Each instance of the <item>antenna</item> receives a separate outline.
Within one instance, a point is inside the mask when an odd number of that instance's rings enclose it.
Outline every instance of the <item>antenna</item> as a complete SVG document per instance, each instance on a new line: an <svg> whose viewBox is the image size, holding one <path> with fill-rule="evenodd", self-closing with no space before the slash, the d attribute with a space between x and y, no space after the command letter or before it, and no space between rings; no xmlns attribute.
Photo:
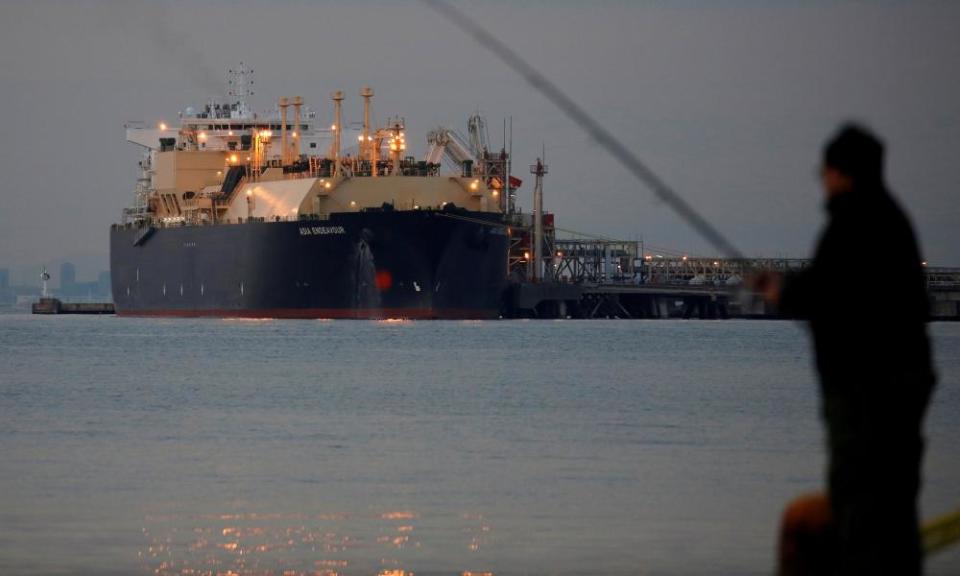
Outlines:
<svg viewBox="0 0 960 576"><path fill-rule="evenodd" d="M534 88L563 112L638 179L717 250L721 253L734 258L744 258L743 253L737 248L720 232L610 132L552 82L503 42L445 0L421 0L435 11L473 38L479 44L491 52L522 77Z"/></svg>

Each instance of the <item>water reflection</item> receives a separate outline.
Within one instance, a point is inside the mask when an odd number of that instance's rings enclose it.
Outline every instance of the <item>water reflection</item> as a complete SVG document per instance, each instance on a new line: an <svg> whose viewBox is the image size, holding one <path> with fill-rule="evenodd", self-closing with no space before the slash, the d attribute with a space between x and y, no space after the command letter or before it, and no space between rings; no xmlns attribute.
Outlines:
<svg viewBox="0 0 960 576"><path fill-rule="evenodd" d="M138 555L145 570L157 576L347 576L352 575L413 576L412 567L428 569L432 559L422 552L424 532L420 515L410 510L390 510L365 515L248 513L243 514L147 516L142 531L146 541ZM491 527L482 515L464 514L459 517L460 529L439 531L430 544L443 549L452 531L469 556L487 545ZM490 571L459 571L460 576L494 576ZM448 526L449 517L440 524ZM469 558L475 564L479 558Z"/></svg>

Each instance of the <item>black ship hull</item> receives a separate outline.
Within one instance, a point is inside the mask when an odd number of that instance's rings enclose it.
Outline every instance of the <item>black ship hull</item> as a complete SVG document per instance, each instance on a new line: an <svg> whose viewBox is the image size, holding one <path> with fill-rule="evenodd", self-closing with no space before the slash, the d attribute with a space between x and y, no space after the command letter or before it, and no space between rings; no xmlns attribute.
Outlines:
<svg viewBox="0 0 960 576"><path fill-rule="evenodd" d="M264 318L497 318L506 284L508 240L501 216L489 213L415 210L332 214L329 219L157 228L115 226L111 231L111 271L113 296L119 316L243 317Z"/></svg>

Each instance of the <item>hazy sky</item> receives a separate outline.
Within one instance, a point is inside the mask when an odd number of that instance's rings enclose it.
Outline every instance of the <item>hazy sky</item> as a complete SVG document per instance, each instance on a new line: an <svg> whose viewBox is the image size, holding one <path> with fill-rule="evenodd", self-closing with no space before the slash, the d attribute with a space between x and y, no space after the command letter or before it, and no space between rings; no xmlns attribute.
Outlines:
<svg viewBox="0 0 960 576"><path fill-rule="evenodd" d="M131 199L137 171L138 149L124 141L123 122L175 120L178 111L224 89L226 70L242 60L256 69L254 108L266 111L282 95L301 95L325 118L330 118L329 92L344 89L346 118L360 120L359 87L373 85L377 119L404 115L415 153L422 154L425 132L439 124L465 129L466 117L478 108L487 115L493 140L500 143L502 118L513 115L517 175L526 180L520 198L526 210L531 204L528 168L545 143L550 171L545 187L545 204L563 228L630 239L642 236L648 245L711 255L712 250L521 79L433 12L414 1L222 1L166 2L5 0L0 7L0 103L4 132L0 145L0 267L27 268L69 257L89 267L107 267L108 229ZM766 256L804 256L812 246L823 217L815 174L821 143L844 118L865 120L887 139L890 183L914 218L926 256L934 264L960 266L960 3L729 1L706 0L674 2L475 1L458 5L511 45L590 110L746 252ZM95 271L81 269L81 280Z"/></svg>

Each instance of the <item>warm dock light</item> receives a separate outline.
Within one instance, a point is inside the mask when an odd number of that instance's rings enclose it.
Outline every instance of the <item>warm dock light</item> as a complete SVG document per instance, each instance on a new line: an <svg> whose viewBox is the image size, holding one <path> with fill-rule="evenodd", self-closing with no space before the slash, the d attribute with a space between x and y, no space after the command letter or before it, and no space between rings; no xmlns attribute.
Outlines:
<svg viewBox="0 0 960 576"><path fill-rule="evenodd" d="M297 138L298 135L296 131L292 132L292 138Z"/></svg>
<svg viewBox="0 0 960 576"><path fill-rule="evenodd" d="M525 260L529 260L530 256L530 253L527 251L525 251L524 254L524 258Z"/></svg>
<svg viewBox="0 0 960 576"><path fill-rule="evenodd" d="M351 200L350 202L350 206L353 207L357 206L356 201Z"/></svg>
<svg viewBox="0 0 960 576"><path fill-rule="evenodd" d="M206 140L207 138L207 133L205 132L200 132L199 135L199 139L202 140Z"/></svg>
<svg viewBox="0 0 960 576"><path fill-rule="evenodd" d="M232 136L234 135L232 130L229 130L228 132L228 136Z"/></svg>
<svg viewBox="0 0 960 576"><path fill-rule="evenodd" d="M683 261L687 261L688 258L685 254L682 258Z"/></svg>
<svg viewBox="0 0 960 576"><path fill-rule="evenodd" d="M330 128L330 129L335 131L337 129L337 125L336 124L332 124Z"/></svg>
<svg viewBox="0 0 960 576"><path fill-rule="evenodd" d="M359 142L363 142L364 138L361 134L359 137L358 135L358 140Z"/></svg>
<svg viewBox="0 0 960 576"><path fill-rule="evenodd" d="M248 197L252 196L253 192L253 190L252 189L248 189L246 192L246 194Z"/></svg>
<svg viewBox="0 0 960 576"><path fill-rule="evenodd" d="M470 186L471 190L477 190L479 185L479 180L475 180L471 182Z"/></svg>
<svg viewBox="0 0 960 576"><path fill-rule="evenodd" d="M332 183L330 182L326 182L325 181L324 186L326 189L330 189L332 187Z"/></svg>
<svg viewBox="0 0 960 576"><path fill-rule="evenodd" d="M238 158L236 154L231 154L229 158L230 163L236 163L238 160Z"/></svg>
<svg viewBox="0 0 960 576"><path fill-rule="evenodd" d="M168 130L167 129L167 124L163 123L165 122L161 122L158 124L158 128L162 131Z"/></svg>
<svg viewBox="0 0 960 576"><path fill-rule="evenodd" d="M563 257L563 253L562 251L558 251L556 256L561 258Z"/></svg>
<svg viewBox="0 0 960 576"><path fill-rule="evenodd" d="M492 193L493 196L496 197L500 194L499 193L497 190L493 190Z"/></svg>
<svg viewBox="0 0 960 576"><path fill-rule="evenodd" d="M272 137L272 131L270 130L265 130L260 132L260 135L261 139L268 139Z"/></svg>

